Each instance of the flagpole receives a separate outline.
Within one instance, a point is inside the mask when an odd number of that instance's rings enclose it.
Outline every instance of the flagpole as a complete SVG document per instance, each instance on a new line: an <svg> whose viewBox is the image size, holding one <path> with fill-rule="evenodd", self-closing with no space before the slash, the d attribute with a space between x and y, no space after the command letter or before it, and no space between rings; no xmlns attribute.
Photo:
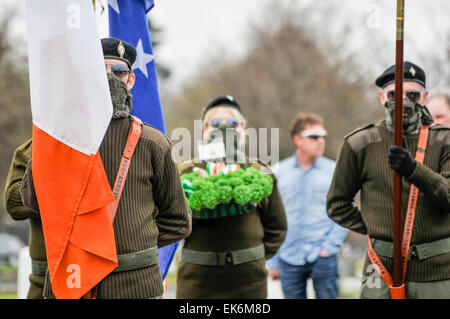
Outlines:
<svg viewBox="0 0 450 319"><path fill-rule="evenodd" d="M404 38L404 10L405 0L397 0L396 47L395 91L395 126L394 139L395 145L402 147L403 145L403 74L404 64L403 60ZM402 269L401 252L402 230L402 179L401 175L394 171L394 191L393 202L394 206L393 223L393 279L394 287L398 287L402 285Z"/></svg>

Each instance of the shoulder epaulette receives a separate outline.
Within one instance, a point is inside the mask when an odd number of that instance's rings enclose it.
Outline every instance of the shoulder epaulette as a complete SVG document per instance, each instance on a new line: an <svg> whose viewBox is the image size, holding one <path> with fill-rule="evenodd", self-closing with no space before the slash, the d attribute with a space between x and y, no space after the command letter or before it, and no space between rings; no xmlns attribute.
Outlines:
<svg viewBox="0 0 450 319"><path fill-rule="evenodd" d="M148 137L146 136L148 135L144 133L151 132L151 134L154 134L163 136L166 141L169 145L170 146L172 146L172 142L167 135L162 132L156 127L143 121L137 117L133 115L130 115L129 117L130 121L131 121L133 117L142 123L143 135L144 138Z"/></svg>
<svg viewBox="0 0 450 319"><path fill-rule="evenodd" d="M264 173L269 174L273 174L273 173L269 165L263 162L257 158L249 158L249 162L251 163L251 166L256 166L258 170L263 172Z"/></svg>
<svg viewBox="0 0 450 319"><path fill-rule="evenodd" d="M352 148L354 152L358 152L363 149L367 146L373 143L381 142L381 137L375 125L374 124L370 124L352 132L345 137L345 139Z"/></svg>
<svg viewBox="0 0 450 319"><path fill-rule="evenodd" d="M450 126L443 125L439 124L435 124L437 125L430 126L429 129L432 130L450 130Z"/></svg>
<svg viewBox="0 0 450 319"><path fill-rule="evenodd" d="M185 173L192 172L192 168L195 166L193 160L186 160L188 161L184 161L177 164L177 167L180 175L184 174Z"/></svg>
<svg viewBox="0 0 450 319"><path fill-rule="evenodd" d="M430 131L434 131L434 133L431 138L431 143L434 141L438 142L442 142L446 145L450 145L450 135L449 133L450 127L448 126L438 124L430 127L429 128Z"/></svg>
<svg viewBox="0 0 450 319"><path fill-rule="evenodd" d="M344 139L346 139L351 136L357 133L366 129L375 127L375 124L371 123L373 124L369 124L365 126L358 128L353 131L345 136Z"/></svg>

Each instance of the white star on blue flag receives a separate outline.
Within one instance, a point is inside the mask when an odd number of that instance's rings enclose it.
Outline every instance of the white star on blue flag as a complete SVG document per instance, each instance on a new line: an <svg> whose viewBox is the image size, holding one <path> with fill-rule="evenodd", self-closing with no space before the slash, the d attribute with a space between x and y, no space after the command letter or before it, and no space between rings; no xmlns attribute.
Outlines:
<svg viewBox="0 0 450 319"><path fill-rule="evenodd" d="M137 54L136 59L132 66L133 71L134 70L138 69L142 71L146 78L148 78L147 65L149 63L153 61L154 59L154 55L145 53L143 48L142 39L139 39L138 43L136 47Z"/></svg>
<svg viewBox="0 0 450 319"><path fill-rule="evenodd" d="M117 12L117 14L120 14L120 11L119 6L117 0L108 0L108 2L109 6Z"/></svg>

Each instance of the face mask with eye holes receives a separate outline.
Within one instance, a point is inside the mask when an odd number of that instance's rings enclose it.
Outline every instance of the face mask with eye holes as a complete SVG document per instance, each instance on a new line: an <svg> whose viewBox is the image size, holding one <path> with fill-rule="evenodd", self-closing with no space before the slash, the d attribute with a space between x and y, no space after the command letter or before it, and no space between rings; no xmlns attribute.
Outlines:
<svg viewBox="0 0 450 319"><path fill-rule="evenodd" d="M403 129L405 134L409 134L419 129L422 124L429 125L434 121L429 111L426 107L419 104L408 99L403 99ZM394 123L395 101L389 101L385 103L386 125L390 131L394 132Z"/></svg>

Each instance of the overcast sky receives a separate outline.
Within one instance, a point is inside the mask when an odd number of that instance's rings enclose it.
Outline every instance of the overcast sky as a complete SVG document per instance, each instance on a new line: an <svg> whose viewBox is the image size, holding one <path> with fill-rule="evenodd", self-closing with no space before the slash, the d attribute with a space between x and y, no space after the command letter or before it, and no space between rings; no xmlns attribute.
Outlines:
<svg viewBox="0 0 450 319"><path fill-rule="evenodd" d="M155 7L149 14L150 18L164 30L164 36L161 46L158 50L158 59L172 67L176 82L188 79L192 73L196 71L196 67L218 47L227 46L227 53L238 57L246 53L247 45L247 28L249 21L256 20L265 13L263 9L268 1L258 0L169 0L155 1ZM441 10L440 4L449 0L406 0L406 17L405 28L414 43L414 48L419 47L430 48L430 54L439 51L437 47L445 43L433 30L437 29L442 30L450 28L448 12ZM341 14L343 19L362 18L366 25L361 26L362 33L373 38L386 37L392 45L385 53L394 56L396 0L320 0L321 4L338 1L344 9ZM418 54L406 42L405 47L405 58L414 58ZM305 0L276 0L280 4L294 2L298 4L306 4L315 1ZM355 38L354 44L357 46L360 40ZM323 26L332 30L334 26L326 25Z"/></svg>
<svg viewBox="0 0 450 319"><path fill-rule="evenodd" d="M172 70L172 79L167 85L177 87L189 80L196 72L203 61L210 56L220 54L219 50L226 47L227 55L237 58L245 54L248 42L248 25L250 21L256 21L265 14L264 10L267 0L155 0L155 7L150 11L149 16L157 26L162 28L161 44L156 53L156 60L165 64ZM443 54L443 46L446 42L436 30L448 30L450 26L448 0L406 0L406 29L411 42L405 44L405 58L413 58L418 55L417 48L433 54ZM321 5L338 2L343 9L340 13L342 19L363 18L365 25L359 26L364 36L373 37L374 41L379 37L386 37L393 45L382 53L394 56L396 0L320 0ZM25 12L25 0L1 0L0 12L7 6L13 5L18 7L18 15L14 22L11 32L11 36L26 39ZM320 3L312 0L275 0L279 4L294 2L301 5L312 2ZM333 26L327 25L325 21L324 27L333 30ZM354 42L356 46L361 42L357 37ZM442 9L443 4L447 10Z"/></svg>

